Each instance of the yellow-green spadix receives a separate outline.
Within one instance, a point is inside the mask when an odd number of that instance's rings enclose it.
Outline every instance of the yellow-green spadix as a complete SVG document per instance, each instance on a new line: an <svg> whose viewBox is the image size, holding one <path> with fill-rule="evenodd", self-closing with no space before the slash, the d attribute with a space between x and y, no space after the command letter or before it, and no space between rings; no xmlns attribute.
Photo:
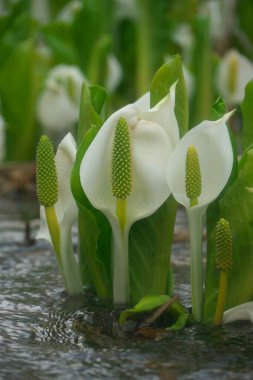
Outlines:
<svg viewBox="0 0 253 380"><path fill-rule="evenodd" d="M164 173L169 156L179 140L179 133L177 121L174 112L176 83L171 88L169 94L154 107L150 109L149 104L149 93L136 102L121 109L108 118L96 136L83 158L80 169L80 178L83 189L92 205L103 212L107 217L111 225L113 233L113 240L112 244L114 257L122 256L126 259L122 267L127 268L124 275L115 273L120 270L114 267L114 284L116 275L121 276L126 291L122 290L118 291L120 284L115 285L114 301L119 303L128 302L128 266L127 262L128 252L128 235L130 227L135 221L148 216L157 210L170 194ZM130 190L126 195L126 214L123 235L119 223L117 212L117 194L113 193L112 186L112 161L115 133L119 120L123 120L128 129L130 142L131 180Z"/></svg>
<svg viewBox="0 0 253 380"><path fill-rule="evenodd" d="M58 187L58 197L57 201L54 205L57 219L60 231L60 248L61 270L64 279L67 292L72 295L82 293L82 285L79 270L73 254L71 239L71 229L74 222L77 221L78 212L77 207L71 192L70 185L70 176L76 153L76 144L73 136L69 133L64 138L59 145L55 157L55 163L57 175ZM52 243L47 223L44 207L40 207L40 229L36 238L46 239L51 245Z"/></svg>

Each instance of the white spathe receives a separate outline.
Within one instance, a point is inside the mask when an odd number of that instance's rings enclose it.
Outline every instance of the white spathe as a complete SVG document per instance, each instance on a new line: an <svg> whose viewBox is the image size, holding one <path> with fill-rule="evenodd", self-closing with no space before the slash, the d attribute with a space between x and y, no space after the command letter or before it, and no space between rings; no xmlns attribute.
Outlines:
<svg viewBox="0 0 253 380"><path fill-rule="evenodd" d="M241 103L244 97L245 88L247 84L253 77L253 63L235 49L230 49L224 56L221 60L217 72L216 81L217 87L220 93L226 102L231 105L236 105ZM236 76L233 78L234 86L233 92L231 91L229 83L231 74ZM231 65L235 67L234 72L231 73Z"/></svg>
<svg viewBox="0 0 253 380"><path fill-rule="evenodd" d="M171 88L169 94L154 107L150 109L148 105L149 99L149 94L145 95L135 103L127 106L114 113L103 125L88 149L82 161L80 169L80 177L82 186L88 198L93 206L103 212L108 218L111 224L118 224L116 213L116 199L112 194L111 174L113 141L115 128L119 118L124 117L128 124L130 131L132 160L133 162L133 187L131 193L127 199L127 218L125 231L128 231L131 226L135 221L148 216L158 209L163 202L167 199L170 194L165 177L166 164L171 153L175 147L179 140L179 133L177 121L174 113L175 97L175 91L176 83Z"/></svg>
<svg viewBox="0 0 253 380"><path fill-rule="evenodd" d="M233 308L230 309L224 312L223 319L223 323L229 323L240 320L248 320L252 322L253 324L253 302L247 302L249 303L242 304Z"/></svg>
<svg viewBox="0 0 253 380"><path fill-rule="evenodd" d="M76 144L74 138L69 132L63 139L59 145L56 154L55 159L58 183L58 199L55 205L55 209L60 231L63 225L65 229L71 229L73 223L77 220L78 214L78 210L75 202L71 192L70 183L70 177L72 168L75 160L76 154ZM46 220L45 211L44 207L40 207L40 219L41 223L37 238L45 239L51 243L51 239L47 225Z"/></svg>
<svg viewBox="0 0 253 380"><path fill-rule="evenodd" d="M198 199L198 205L193 208L205 207L217 197L224 187L230 176L233 164L233 152L226 122L232 113L228 113L220 119L216 121L204 121L200 124L192 129L182 138L169 158L167 169L167 179L169 187L173 195L178 202L188 209L190 208L190 201L186 194L185 182L186 176L185 168L186 164L186 156L189 146L193 145L196 149L198 154L200 166L202 185L202 189L201 194Z"/></svg>
<svg viewBox="0 0 253 380"><path fill-rule="evenodd" d="M49 72L42 92L39 98L37 106L37 112L38 118L43 127L46 129L54 131L60 131L65 130L73 126L77 122L79 115L79 107L82 85L85 79L80 69L76 66L71 66L62 64L55 67Z"/></svg>

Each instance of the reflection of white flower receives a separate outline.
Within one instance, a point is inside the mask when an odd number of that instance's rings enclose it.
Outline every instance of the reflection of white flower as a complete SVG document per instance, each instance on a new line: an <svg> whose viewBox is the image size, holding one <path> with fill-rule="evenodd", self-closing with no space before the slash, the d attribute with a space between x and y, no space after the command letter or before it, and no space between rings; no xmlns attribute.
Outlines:
<svg viewBox="0 0 253 380"><path fill-rule="evenodd" d="M247 302L249 303L242 304L233 308L229 309L230 310L225 311L223 318L223 323L228 323L233 322L239 320L250 320L253 324L253 302Z"/></svg>
<svg viewBox="0 0 253 380"><path fill-rule="evenodd" d="M5 155L5 124L4 120L0 114L0 162L4 159Z"/></svg>
<svg viewBox="0 0 253 380"><path fill-rule="evenodd" d="M253 64L245 56L241 55L238 51L234 50L229 50L224 56L221 60L218 67L216 79L217 87L225 101L232 105L240 104L244 97L244 92L246 84L253 78Z"/></svg>
<svg viewBox="0 0 253 380"><path fill-rule="evenodd" d="M107 217L111 225L113 234L114 264L114 302L127 302L129 294L128 284L129 280L128 263L128 236L130 228L134 222L150 215L157 210L170 194L164 175L168 158L179 139L178 125L174 114L175 96L175 84L170 88L170 93L153 108L149 109L149 93L135 103L127 106L116 112L105 122L84 156L80 169L80 178L83 189L92 205L103 212ZM131 145L130 153L133 165L132 180L133 185L129 195L125 198L126 204L126 213L123 234L117 211L117 200L112 191L112 157L114 137L117 124L120 118L124 118L127 122Z"/></svg>
<svg viewBox="0 0 253 380"><path fill-rule="evenodd" d="M79 271L79 269L74 256L71 240L71 229L73 225L77 220L78 216L78 210L70 188L70 177L76 154L76 144L72 135L68 133L61 142L58 147L55 158L58 184L58 199L54 207L60 229L60 252L62 267L62 272L65 282L66 290L71 294L76 294L81 292L82 286ZM52 245L51 239L46 220L45 207L40 207L40 229L37 236L38 239L45 239Z"/></svg>
<svg viewBox="0 0 253 380"><path fill-rule="evenodd" d="M77 122L79 115L79 103L80 101L82 84L85 79L79 68L75 66L62 65L58 65L51 70L48 74L44 88L38 101L37 112L39 120L46 129L58 131L69 128Z"/></svg>

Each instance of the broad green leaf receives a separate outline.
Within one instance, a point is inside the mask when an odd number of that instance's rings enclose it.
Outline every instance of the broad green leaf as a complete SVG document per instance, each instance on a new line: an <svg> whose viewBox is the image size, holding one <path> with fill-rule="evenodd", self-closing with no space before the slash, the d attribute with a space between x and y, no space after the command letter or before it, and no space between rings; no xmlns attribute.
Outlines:
<svg viewBox="0 0 253 380"><path fill-rule="evenodd" d="M34 42L30 40L19 44L5 62L1 69L0 76L0 88L3 116L9 126L7 130L7 160L33 160L35 153L35 147L38 135L38 126L36 122L36 102L42 78L39 65L40 61L36 51Z"/></svg>
<svg viewBox="0 0 253 380"><path fill-rule="evenodd" d="M245 96L241 105L241 109L243 118L243 126L242 141L243 151L253 143L253 106L252 108L253 100L253 80L251 80L247 85L245 91Z"/></svg>
<svg viewBox="0 0 253 380"><path fill-rule="evenodd" d="M164 294L169 292L169 286L171 273L170 270L170 258L177 205L172 195L154 214L146 218L136 222L131 228L129 238L129 253L130 275L130 292L131 300L135 302L147 294L154 295Z"/></svg>
<svg viewBox="0 0 253 380"><path fill-rule="evenodd" d="M236 179L220 199L212 204L208 210L207 217L207 229L208 233L207 252L206 295L205 293L204 319L207 323L212 320L215 312L217 298L219 279L219 273L215 265L215 230L216 224L221 217L227 219L230 223L233 239L233 266L228 275L228 292L225 310L235 306L249 301L253 299L253 283L252 279L253 267L253 257L252 253L253 241L253 194L247 189L253 186L253 147L251 146L244 154L239 163L239 171Z"/></svg>
<svg viewBox="0 0 253 380"><path fill-rule="evenodd" d="M170 86L177 81L176 92L175 113L179 125L180 133L181 138L188 130L188 101L185 83L182 67L181 57L177 55L162 66L156 73L153 79L151 86L151 106L153 106L157 103L164 97L168 94Z"/></svg>
<svg viewBox="0 0 253 380"><path fill-rule="evenodd" d="M76 160L72 170L71 181L71 187L73 195L79 208L79 237L80 239L79 246L80 268L83 282L87 284L87 279L92 281L95 287L97 293L100 297L107 298L111 296L111 269L110 260L111 250L110 246L111 242L111 231L110 226L105 216L100 212L92 207L85 194L83 191L80 180L80 166L84 155L90 144L96 135L98 128L94 126L86 135L77 151Z"/></svg>

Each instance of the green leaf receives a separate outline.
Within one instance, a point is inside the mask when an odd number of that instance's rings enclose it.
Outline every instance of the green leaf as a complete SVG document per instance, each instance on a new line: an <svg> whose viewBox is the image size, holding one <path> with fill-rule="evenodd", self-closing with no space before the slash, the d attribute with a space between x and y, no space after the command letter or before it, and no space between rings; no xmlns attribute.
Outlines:
<svg viewBox="0 0 253 380"><path fill-rule="evenodd" d="M103 124L103 120L99 113L102 111L106 98L106 96L103 88L98 86L89 88L87 84L84 82L82 87L82 91L80 105L80 109L79 122L77 134L77 146L79 146L83 138L93 125L99 127Z"/></svg>
<svg viewBox="0 0 253 380"><path fill-rule="evenodd" d="M71 179L71 187L73 195L77 203L79 210L79 245L80 269L83 282L87 284L87 279L92 281L95 287L97 293L100 297L105 298L111 297L111 267L110 263L111 259L111 250L110 246L111 242L111 228L105 216L100 212L92 207L85 194L83 191L80 180L80 166L84 155L86 151L96 135L99 127L93 126L83 140L77 152L76 159L72 170Z"/></svg>
<svg viewBox="0 0 253 380"><path fill-rule="evenodd" d="M107 97L106 92L104 88L100 86L90 86L89 89L90 91L91 101L95 111L100 115L103 114L104 106L105 106L106 98Z"/></svg>
<svg viewBox="0 0 253 380"><path fill-rule="evenodd" d="M249 147L253 142L253 106L252 108L253 100L253 80L251 80L247 85L245 91L245 96L241 105L241 108L243 120L242 145L244 151L247 147Z"/></svg>
<svg viewBox="0 0 253 380"><path fill-rule="evenodd" d="M189 320L189 314L187 313L183 313L185 314L180 314L175 323L171 326L166 329L168 330L177 331L183 329L186 325Z"/></svg>
<svg viewBox="0 0 253 380"><path fill-rule="evenodd" d="M209 21L207 17L199 16L194 20L193 29L195 40L195 44L192 56L193 56L192 69L195 79L195 88L194 95L192 100L190 120L191 120L190 125L192 127L198 124L204 120L210 118L210 110L214 101L213 94L213 86L212 82L213 74L213 60L211 47Z"/></svg>
<svg viewBox="0 0 253 380"><path fill-rule="evenodd" d="M162 305L170 299L171 298L167 295L161 295L151 296L150 295L143 297L134 307L134 308L123 311L120 315L119 322L122 327L129 317L138 314L151 311L156 308L157 308Z"/></svg>
<svg viewBox="0 0 253 380"><path fill-rule="evenodd" d="M173 83L177 81L176 92L175 112L179 127L181 137L187 132L188 128L188 101L185 82L183 74L182 64L181 57L177 55L170 60L161 67L156 73L151 84L151 106L153 106L169 93L169 89Z"/></svg>
<svg viewBox="0 0 253 380"><path fill-rule="evenodd" d="M206 295L205 293L204 319L207 323L213 319L216 306L219 280L219 274L215 264L215 228L218 221L221 217L229 221L233 238L233 266L228 275L228 292L225 310L235 306L249 301L253 299L253 284L252 280L253 266L253 257L252 253L253 239L253 194L246 188L253 187L253 145L243 154L243 156L240 161L238 175L236 179L220 199L212 204L208 210L207 217L207 229L208 233L207 252Z"/></svg>
<svg viewBox="0 0 253 380"><path fill-rule="evenodd" d="M226 112L227 111L226 104L223 98L222 97L218 97L218 98L214 104L213 105L211 111L211 119L213 120L217 120L223 116Z"/></svg>
<svg viewBox="0 0 253 380"><path fill-rule="evenodd" d="M171 291L170 278L171 274L170 267L170 257L177 206L177 204L172 195L154 214L146 218L136 222L131 228L129 238L129 254L130 276L130 296L132 301L135 302L147 294L154 295L164 294Z"/></svg>
<svg viewBox="0 0 253 380"><path fill-rule="evenodd" d="M38 92L40 87L43 73L39 73L39 65L40 61L36 51L34 42L30 40L19 44L12 52L6 60L1 69L0 76L0 88L2 104L3 116L9 126L7 130L7 160L33 160L34 158L37 138L39 133L35 115Z"/></svg>

